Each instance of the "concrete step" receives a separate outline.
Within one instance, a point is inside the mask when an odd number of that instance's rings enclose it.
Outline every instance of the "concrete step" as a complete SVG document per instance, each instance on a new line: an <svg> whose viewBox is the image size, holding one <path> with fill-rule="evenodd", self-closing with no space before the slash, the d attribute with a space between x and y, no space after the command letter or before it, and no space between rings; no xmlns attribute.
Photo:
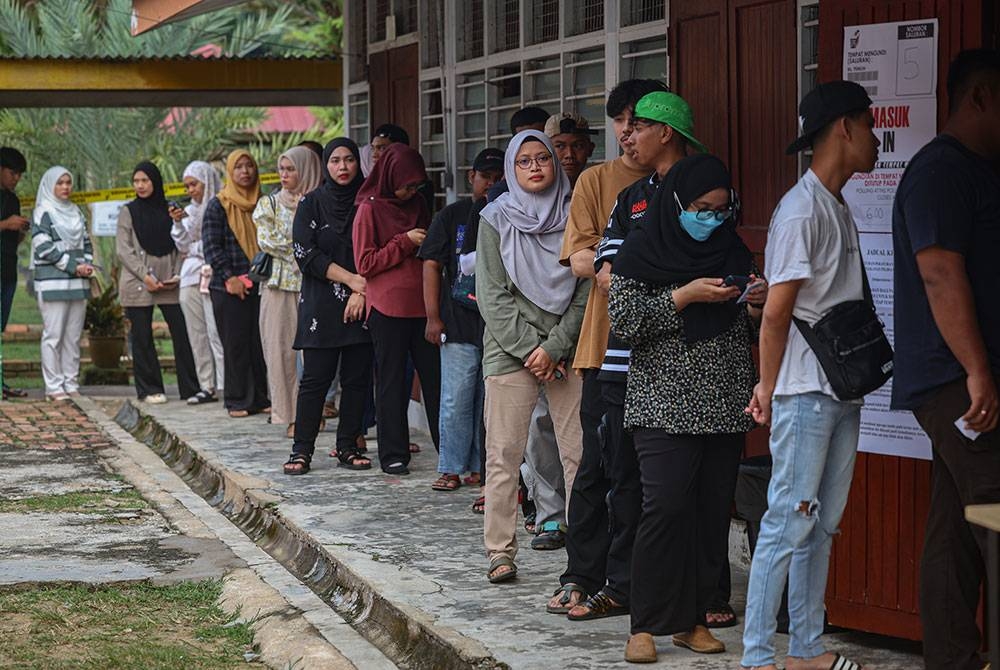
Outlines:
<svg viewBox="0 0 1000 670"><path fill-rule="evenodd" d="M36 377L41 375L41 362L37 360L18 360L3 358L3 378ZM159 357L161 370L172 372L176 370L175 358L171 357ZM131 373L133 367L133 360L127 356L122 358L121 365ZM80 363L81 370L92 364L90 357L83 356Z"/></svg>
<svg viewBox="0 0 1000 670"><path fill-rule="evenodd" d="M24 342L39 341L41 337L42 327L40 324L8 324L7 328L2 335L2 342ZM165 322L154 321L152 325L154 339L169 339L169 330ZM82 342L86 342L87 334L85 330Z"/></svg>

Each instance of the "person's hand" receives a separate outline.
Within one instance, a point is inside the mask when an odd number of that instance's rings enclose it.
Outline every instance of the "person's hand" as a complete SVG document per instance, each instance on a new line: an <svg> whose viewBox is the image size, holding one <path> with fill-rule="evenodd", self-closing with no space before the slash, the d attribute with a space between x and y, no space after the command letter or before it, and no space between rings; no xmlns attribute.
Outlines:
<svg viewBox="0 0 1000 670"><path fill-rule="evenodd" d="M172 206L168 208L168 214L174 221L178 222L187 217L187 214L182 208Z"/></svg>
<svg viewBox="0 0 1000 670"><path fill-rule="evenodd" d="M611 263L605 262L597 273L595 278L598 289L601 294L608 297L611 281Z"/></svg>
<svg viewBox="0 0 1000 670"><path fill-rule="evenodd" d="M745 410L754 420L758 424L763 426L770 425L771 419L771 408L772 390L764 388L762 383L758 382L753 389L753 393L748 406Z"/></svg>
<svg viewBox="0 0 1000 670"><path fill-rule="evenodd" d="M407 236L414 245L419 246L422 244L426 237L427 233L426 229L418 228L414 228L406 233Z"/></svg>
<svg viewBox="0 0 1000 670"><path fill-rule="evenodd" d="M980 373L975 373L968 375L966 382L971 401L968 411L961 417L966 423L967 427L980 433L990 432L996 428L998 420L998 395L996 385L991 373L988 369Z"/></svg>
<svg viewBox="0 0 1000 670"><path fill-rule="evenodd" d="M446 332L445 323L439 318L428 317L426 323L425 332L424 336L426 341L435 346L440 346L443 342L442 337Z"/></svg>
<svg viewBox="0 0 1000 670"><path fill-rule="evenodd" d="M361 294L362 296L366 295L367 282L365 278L358 274L353 274L346 284L353 292Z"/></svg>
<svg viewBox="0 0 1000 670"><path fill-rule="evenodd" d="M143 282L148 292L154 293L158 291L163 288L163 284L151 275L147 274L143 279Z"/></svg>
<svg viewBox="0 0 1000 670"><path fill-rule="evenodd" d="M690 304L703 303L724 302L738 298L741 293L740 289L734 286L728 287L723 285L725 280L719 278L698 278L673 291L673 296L676 308L680 310Z"/></svg>
<svg viewBox="0 0 1000 670"><path fill-rule="evenodd" d="M26 229L30 226L30 220L20 215L14 214L0 221L0 229L5 230L18 231L22 231Z"/></svg>
<svg viewBox="0 0 1000 670"><path fill-rule="evenodd" d="M248 290L246 286L238 276L233 276L225 281L225 288L227 293L231 295L237 296L240 300L244 300L247 294Z"/></svg>
<svg viewBox="0 0 1000 670"><path fill-rule="evenodd" d="M76 266L75 272L76 276L84 278L88 278L92 276L94 272L94 268L92 265L85 263L81 263Z"/></svg>
<svg viewBox="0 0 1000 670"><path fill-rule="evenodd" d="M768 292L768 284L764 278L750 274L751 284L747 296L746 301L751 307L762 308L766 300Z"/></svg>
<svg viewBox="0 0 1000 670"><path fill-rule="evenodd" d="M365 311L365 295L355 292L349 298L345 307L344 315L343 319L345 323L351 323L362 319Z"/></svg>
<svg viewBox="0 0 1000 670"><path fill-rule="evenodd" d="M554 378L554 373L556 366L556 362L552 360L546 351L540 345L532 352L524 362L524 366L541 381L548 381Z"/></svg>

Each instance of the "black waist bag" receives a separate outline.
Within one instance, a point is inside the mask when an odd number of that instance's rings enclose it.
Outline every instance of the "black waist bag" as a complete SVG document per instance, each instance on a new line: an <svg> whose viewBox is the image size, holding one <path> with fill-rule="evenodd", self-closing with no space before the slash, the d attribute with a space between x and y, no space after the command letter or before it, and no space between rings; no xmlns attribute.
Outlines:
<svg viewBox="0 0 1000 670"><path fill-rule="evenodd" d="M817 357L837 398L843 401L859 399L884 385L893 374L893 350L885 334L882 324L875 311L866 274L862 268L865 300L843 302L835 306L811 327L801 319L793 318L796 325Z"/></svg>

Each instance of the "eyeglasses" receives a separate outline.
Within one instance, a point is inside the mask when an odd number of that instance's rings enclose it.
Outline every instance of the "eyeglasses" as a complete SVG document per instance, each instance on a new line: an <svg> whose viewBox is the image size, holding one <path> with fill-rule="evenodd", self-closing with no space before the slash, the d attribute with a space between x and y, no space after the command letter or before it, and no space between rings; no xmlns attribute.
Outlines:
<svg viewBox="0 0 1000 670"><path fill-rule="evenodd" d="M522 170L528 170L534 162L539 168L543 168L549 165L552 159L551 154L540 154L532 158L527 156L519 158L515 161L515 165Z"/></svg>
<svg viewBox="0 0 1000 670"><path fill-rule="evenodd" d="M722 208L717 210L707 209L698 210L695 214L697 219L701 221L709 221L713 219L722 222L733 217L737 211L737 207L731 207ZM675 202L680 212L686 209L682 205L675 191L674 196Z"/></svg>

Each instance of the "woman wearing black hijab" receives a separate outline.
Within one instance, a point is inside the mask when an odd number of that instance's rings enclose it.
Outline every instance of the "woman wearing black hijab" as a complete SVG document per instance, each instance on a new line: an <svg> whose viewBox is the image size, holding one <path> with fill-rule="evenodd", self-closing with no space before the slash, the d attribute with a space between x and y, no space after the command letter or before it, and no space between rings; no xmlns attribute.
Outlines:
<svg viewBox="0 0 1000 670"><path fill-rule="evenodd" d="M364 327L366 281L356 272L352 240L354 201L363 181L358 147L351 139L339 138L328 143L323 152L323 184L305 196L297 208L293 225L293 251L303 277L294 348L303 352L303 369L297 400L293 452L284 466L284 474L301 475L309 471L326 395L340 367L341 394L336 450L340 467L358 470L371 469L371 461L359 452L356 438L364 433L363 420L368 387L372 374L373 351L370 337Z"/></svg>
<svg viewBox="0 0 1000 670"><path fill-rule="evenodd" d="M133 372L138 398L152 404L166 403L161 370L152 335L152 317L154 305L158 307L167 324L172 338L180 397L187 398L200 391L193 357L186 331L186 325L179 303L179 273L183 258L177 249L171 236L173 221L163 189L163 179L157 167L149 162L142 162L133 171L133 185L137 197L120 210L117 227L116 250L122 269L119 282L120 302L130 323L130 339L134 368ZM183 216L183 210L176 210L178 216Z"/></svg>
<svg viewBox="0 0 1000 670"><path fill-rule="evenodd" d="M634 546L630 606L632 636L626 648L626 661L651 661L657 658L652 636L674 634L674 644L704 653L722 652L725 646L709 633L705 616L715 596L728 551L729 515L745 433L755 426L743 409L757 379L751 352L755 322L759 322L767 286L761 281L751 290L746 301L738 303L742 290L723 281L728 275L753 276L757 272L752 255L735 230L739 205L726 167L717 157L701 154L682 159L667 174L651 202L648 216L629 234L614 261L608 308L613 332L632 346L625 410L625 425L633 434L643 490L642 510Z"/></svg>

